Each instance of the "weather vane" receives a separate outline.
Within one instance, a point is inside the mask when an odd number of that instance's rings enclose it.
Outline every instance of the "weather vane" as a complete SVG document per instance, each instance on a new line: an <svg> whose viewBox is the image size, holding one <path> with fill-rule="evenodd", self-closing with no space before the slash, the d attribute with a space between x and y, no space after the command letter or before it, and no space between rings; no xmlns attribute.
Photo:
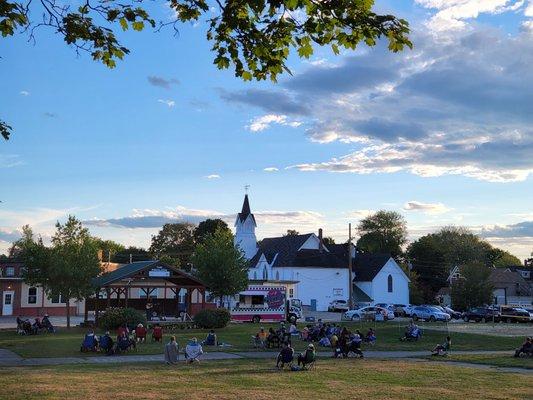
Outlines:
<svg viewBox="0 0 533 400"><path fill-rule="evenodd" d="M247 183L244 187L246 195L247 193L248 195L248 191L250 187L249 183L248 185Z"/></svg>

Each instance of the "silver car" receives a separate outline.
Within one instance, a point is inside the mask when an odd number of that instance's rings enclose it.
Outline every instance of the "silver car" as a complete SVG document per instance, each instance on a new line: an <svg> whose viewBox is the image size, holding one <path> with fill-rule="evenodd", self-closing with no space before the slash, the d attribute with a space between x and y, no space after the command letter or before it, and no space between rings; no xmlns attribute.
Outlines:
<svg viewBox="0 0 533 400"><path fill-rule="evenodd" d="M411 316L415 321L421 319L427 321L433 322L438 321L448 322L451 318L449 314L443 312L437 308L428 306L417 306L412 308L411 312Z"/></svg>

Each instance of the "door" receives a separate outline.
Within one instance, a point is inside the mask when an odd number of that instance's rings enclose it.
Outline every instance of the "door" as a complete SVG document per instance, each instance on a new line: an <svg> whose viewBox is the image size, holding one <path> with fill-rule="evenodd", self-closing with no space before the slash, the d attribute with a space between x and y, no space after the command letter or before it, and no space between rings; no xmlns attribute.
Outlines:
<svg viewBox="0 0 533 400"><path fill-rule="evenodd" d="M315 299L311 299L311 311L316 311L317 309L317 300Z"/></svg>
<svg viewBox="0 0 533 400"><path fill-rule="evenodd" d="M3 300L2 315L6 316L8 315L12 315L13 313L13 302L14 292L12 291L5 291L3 294Z"/></svg>

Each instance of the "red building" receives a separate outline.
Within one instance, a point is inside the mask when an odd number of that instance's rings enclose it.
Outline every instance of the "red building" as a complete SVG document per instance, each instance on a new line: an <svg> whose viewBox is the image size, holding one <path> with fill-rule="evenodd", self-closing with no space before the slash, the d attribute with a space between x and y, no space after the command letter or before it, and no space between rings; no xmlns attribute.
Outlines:
<svg viewBox="0 0 533 400"><path fill-rule="evenodd" d="M0 260L0 316L16 316L20 315L28 317L41 316L45 314L53 316L66 316L66 306L61 296L50 298L46 296L42 287L36 286L29 286L23 281L22 276L23 263L19 260L13 259ZM70 309L72 315L83 315L84 309L84 302L72 301Z"/></svg>

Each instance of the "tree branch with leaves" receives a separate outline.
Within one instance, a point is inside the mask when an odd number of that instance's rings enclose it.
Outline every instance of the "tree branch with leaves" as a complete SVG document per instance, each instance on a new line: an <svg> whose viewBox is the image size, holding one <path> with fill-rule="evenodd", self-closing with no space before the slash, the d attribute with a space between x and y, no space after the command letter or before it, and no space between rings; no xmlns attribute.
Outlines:
<svg viewBox="0 0 533 400"><path fill-rule="evenodd" d="M0 32L3 37L11 36L18 32L28 34L30 41L36 41L36 33L39 28L50 28L78 52L89 52L94 60L112 68L130 52L129 48L119 42L114 29L141 31L148 27L158 31L170 25L177 34L181 23L195 22L205 17L208 28L206 34L207 40L211 42L215 65L220 69L232 68L236 76L245 80L276 80L281 73L292 73L286 63L292 50L296 50L299 57L308 58L314 53L313 45L329 46L336 55L343 49L354 50L360 42L373 47L380 38L385 38L391 51L396 52L412 46L409 36L409 23L392 15L381 15L373 12L374 0L236 0L228 1L216 0L216 7L206 0L172 0L163 2L174 12L174 20L157 22L150 15L145 5L157 1L137 0L86 0L80 7L72 7L67 3L54 0L24 1L0 0ZM7 141L12 130L6 122L0 120L0 133Z"/></svg>

